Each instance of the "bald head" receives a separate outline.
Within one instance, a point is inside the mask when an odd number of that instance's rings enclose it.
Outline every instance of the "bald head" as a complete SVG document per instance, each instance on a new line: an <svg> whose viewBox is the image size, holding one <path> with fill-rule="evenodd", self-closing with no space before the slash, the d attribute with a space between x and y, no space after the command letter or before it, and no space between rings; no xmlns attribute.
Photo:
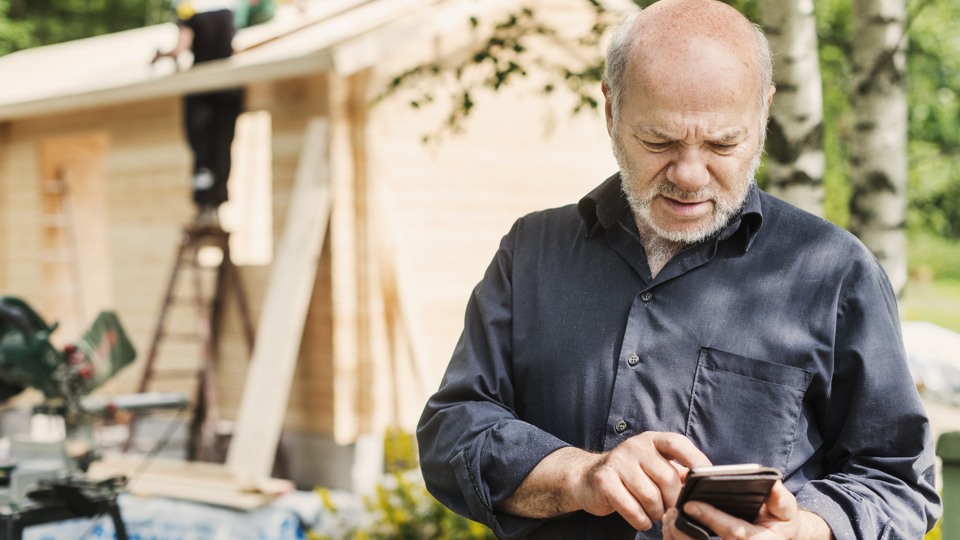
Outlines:
<svg viewBox="0 0 960 540"><path fill-rule="evenodd" d="M739 93L750 91L756 92L759 108L765 111L772 79L772 61L768 43L760 30L734 8L715 0L660 0L637 15L624 21L614 34L608 51L604 81L612 107L615 122L625 93L655 88L667 93L694 85L718 92L726 90L716 85L716 80L730 80L731 69L742 84L732 91Z"/></svg>

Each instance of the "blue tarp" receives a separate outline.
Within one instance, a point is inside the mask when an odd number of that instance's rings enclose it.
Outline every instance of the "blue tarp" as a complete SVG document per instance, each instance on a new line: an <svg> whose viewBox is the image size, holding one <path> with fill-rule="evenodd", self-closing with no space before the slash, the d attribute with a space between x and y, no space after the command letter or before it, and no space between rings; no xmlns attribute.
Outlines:
<svg viewBox="0 0 960 540"><path fill-rule="evenodd" d="M306 538L305 526L316 522L322 505L319 497L309 492L296 492L281 497L270 505L250 512L245 512L179 500L159 498L142 498L122 493L118 500L121 514L130 540L302 540ZM25 531L23 540L91 540L116 539L113 522L106 516L95 521L90 519L78 519L29 527Z"/></svg>

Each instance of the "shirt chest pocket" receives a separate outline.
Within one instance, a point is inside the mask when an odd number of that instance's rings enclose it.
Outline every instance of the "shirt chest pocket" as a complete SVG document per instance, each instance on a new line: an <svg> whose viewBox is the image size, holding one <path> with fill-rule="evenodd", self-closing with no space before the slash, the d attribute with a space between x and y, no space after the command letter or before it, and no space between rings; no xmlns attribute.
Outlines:
<svg viewBox="0 0 960 540"><path fill-rule="evenodd" d="M700 352L686 428L686 434L715 464L758 463L784 470L794 442L804 394L812 375L800 368L757 360L714 349L704 348Z"/></svg>

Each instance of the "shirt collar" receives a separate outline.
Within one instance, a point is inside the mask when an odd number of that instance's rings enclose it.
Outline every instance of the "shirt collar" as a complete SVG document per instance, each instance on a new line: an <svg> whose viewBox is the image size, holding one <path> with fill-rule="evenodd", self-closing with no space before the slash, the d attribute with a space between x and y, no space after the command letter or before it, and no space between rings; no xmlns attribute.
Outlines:
<svg viewBox="0 0 960 540"><path fill-rule="evenodd" d="M586 227L587 236L593 235L598 226L607 229L622 219L629 210L629 203L621 188L620 174L616 173L608 178L579 201L578 211ZM747 252L752 245L762 224L763 218L760 191L755 182L751 182L746 201L742 209L715 238L719 242L736 237L743 239L743 250Z"/></svg>
<svg viewBox="0 0 960 540"><path fill-rule="evenodd" d="M629 209L629 204L621 189L621 180L618 172L608 178L601 184L580 200L578 204L578 211L586 226L587 235L592 234L598 225L606 229L616 223Z"/></svg>

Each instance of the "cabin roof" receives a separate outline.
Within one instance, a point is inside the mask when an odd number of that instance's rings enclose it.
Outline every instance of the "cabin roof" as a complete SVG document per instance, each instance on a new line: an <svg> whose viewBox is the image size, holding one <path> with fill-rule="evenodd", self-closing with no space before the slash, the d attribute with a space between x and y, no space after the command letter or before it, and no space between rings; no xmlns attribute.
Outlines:
<svg viewBox="0 0 960 540"><path fill-rule="evenodd" d="M0 58L0 121L60 113L75 110L237 86L331 70L346 75L369 66L405 40L439 31L436 7L456 5L462 18L464 9L484 9L482 0L324 0L305 2L306 8L302 13L291 6L283 6L272 21L238 31L234 43L235 53L232 58L189 68L189 61L177 64L168 57L152 65L150 61L158 48L168 49L176 42L176 24L168 23L16 52Z"/></svg>

